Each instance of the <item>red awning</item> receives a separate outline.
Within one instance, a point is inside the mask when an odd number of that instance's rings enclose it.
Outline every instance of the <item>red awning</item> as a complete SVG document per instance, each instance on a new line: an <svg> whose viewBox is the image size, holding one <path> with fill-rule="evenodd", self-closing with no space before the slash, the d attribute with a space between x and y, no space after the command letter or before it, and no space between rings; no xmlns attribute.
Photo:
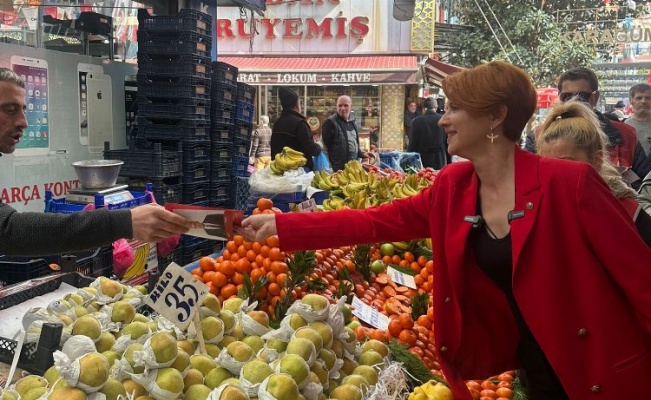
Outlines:
<svg viewBox="0 0 651 400"><path fill-rule="evenodd" d="M362 83L417 83L416 77L418 69L417 56L362 56L332 57L247 57L225 56L217 60L237 67L240 73L239 80L250 83L271 84L281 83L286 84L295 83L299 84Z"/></svg>
<svg viewBox="0 0 651 400"><path fill-rule="evenodd" d="M427 79L428 83L435 85L440 87L443 79L449 75L464 69L460 67L450 64L445 63L434 59L428 58L425 63L424 67L425 75Z"/></svg>

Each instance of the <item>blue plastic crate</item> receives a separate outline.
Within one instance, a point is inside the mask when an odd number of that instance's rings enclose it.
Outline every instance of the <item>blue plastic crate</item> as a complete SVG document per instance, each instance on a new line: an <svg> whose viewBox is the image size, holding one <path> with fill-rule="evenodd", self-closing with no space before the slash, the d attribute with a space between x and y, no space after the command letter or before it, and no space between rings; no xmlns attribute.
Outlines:
<svg viewBox="0 0 651 400"><path fill-rule="evenodd" d="M235 125L233 138L237 140L250 141L252 136L253 125L251 123L247 123L242 121L238 121Z"/></svg>
<svg viewBox="0 0 651 400"><path fill-rule="evenodd" d="M184 164L188 163L201 162L210 162L210 142L202 140L201 141L185 142L183 144L183 160Z"/></svg>
<svg viewBox="0 0 651 400"><path fill-rule="evenodd" d="M205 243L208 239L203 238L189 235L181 235L180 242L179 240L179 245L183 247L190 247Z"/></svg>
<svg viewBox="0 0 651 400"><path fill-rule="evenodd" d="M65 198L57 199L52 198L52 192L46 189L45 194L45 212L50 213L54 213L69 214L83 211L87 205L75 203L66 202ZM134 198L133 199L113 204L104 205L103 200L96 198L95 208L101 207L105 207L110 210L115 209L127 209L152 202L152 197L150 192L131 192Z"/></svg>
<svg viewBox="0 0 651 400"><path fill-rule="evenodd" d="M202 181L210 179L210 162L194 162L196 163L183 164L183 173L182 180L184 184L190 184L194 183L198 181Z"/></svg>
<svg viewBox="0 0 651 400"><path fill-rule="evenodd" d="M178 76L186 76L207 79L211 79L211 59L208 57L203 57L196 55L164 55L160 56L139 52L138 55L138 72L147 75Z"/></svg>
<svg viewBox="0 0 651 400"><path fill-rule="evenodd" d="M137 97L138 115L153 120L162 119L166 120L176 118L184 118L191 115L194 120L203 117L204 120L208 118L210 110L210 100L199 98L166 99L161 101L153 101L144 97Z"/></svg>
<svg viewBox="0 0 651 400"><path fill-rule="evenodd" d="M179 11L178 16L151 16L146 9L140 8L138 11L138 20L139 30L145 30L153 32L181 31L194 32L201 34L208 35L212 35L212 27L213 19L211 15L192 9L183 9Z"/></svg>
<svg viewBox="0 0 651 400"><path fill-rule="evenodd" d="M211 170L210 183L210 187L223 185L227 185L231 184L231 180L230 176L221 177L217 177L212 175L212 169ZM212 168L212 164L211 167Z"/></svg>
<svg viewBox="0 0 651 400"><path fill-rule="evenodd" d="M195 33L177 32L171 32L167 35L153 34L148 34L147 31L138 31L138 50L143 53L154 55L171 55L175 56L184 55L194 55L202 57L211 57L212 43L212 37L208 35L204 35Z"/></svg>
<svg viewBox="0 0 651 400"><path fill-rule="evenodd" d="M161 143L154 143L153 148L139 149L110 150L109 143L105 141L104 159L122 160L124 163L120 170L120 176L131 177L142 177L150 179L160 179L182 175L182 151L180 145L176 151L163 150Z"/></svg>
<svg viewBox="0 0 651 400"><path fill-rule="evenodd" d="M159 270L164 270L167 266L173 262L179 264L180 257L182 250L182 248L179 244L175 249L167 255L162 257L158 257Z"/></svg>
<svg viewBox="0 0 651 400"><path fill-rule="evenodd" d="M179 264L183 266L191 263L199 259L204 256L208 256L212 254L214 246L214 241L210 241L206 239L198 238L202 240L190 245L184 245L181 247L181 251L179 259Z"/></svg>
<svg viewBox="0 0 651 400"><path fill-rule="evenodd" d="M226 198L228 199L211 199L210 203L210 207L219 208L232 209L233 207L233 202L231 198Z"/></svg>
<svg viewBox="0 0 651 400"><path fill-rule="evenodd" d="M254 115L254 105L240 100L237 103L237 112L236 119L248 123L252 123Z"/></svg>
<svg viewBox="0 0 651 400"><path fill-rule="evenodd" d="M232 156L231 175L234 177L249 177L248 166L248 157L244 157Z"/></svg>
<svg viewBox="0 0 651 400"><path fill-rule="evenodd" d="M204 120L182 119L163 121L168 123L156 123L158 120L150 120L144 117L137 117L137 133L136 137L149 140L163 140L186 141L199 141L210 142L210 125L208 121Z"/></svg>
<svg viewBox="0 0 651 400"><path fill-rule="evenodd" d="M251 145L249 141L242 141L236 140L234 144L230 147L231 154L235 157L243 157L247 158L247 162L248 162L248 158Z"/></svg>
<svg viewBox="0 0 651 400"><path fill-rule="evenodd" d="M210 160L211 164L219 165L230 164L232 161L233 155L231 151L231 147L229 145L228 147L224 146L214 147L210 150Z"/></svg>
<svg viewBox="0 0 651 400"><path fill-rule="evenodd" d="M238 74L238 68L229 64L222 62L217 61L212 63L212 78L214 83L228 85L234 88L237 96L238 84L237 80ZM232 99L236 101L236 98Z"/></svg>
<svg viewBox="0 0 651 400"><path fill-rule="evenodd" d="M140 74L137 76L138 90L138 95L154 100L161 99L196 98L210 100L211 80L193 77L179 77L171 79L166 79L153 75L146 75Z"/></svg>
<svg viewBox="0 0 651 400"><path fill-rule="evenodd" d="M211 100L215 102L225 103L226 104L235 105L237 101L237 90L236 86L220 83L213 80L212 84L211 93Z"/></svg>
<svg viewBox="0 0 651 400"><path fill-rule="evenodd" d="M209 193L211 189L209 178L201 181L197 181L193 183L183 184L183 189L182 202L186 204L209 200Z"/></svg>
<svg viewBox="0 0 651 400"><path fill-rule="evenodd" d="M213 103L211 109L211 120L213 124L232 124L235 122L237 109L234 105L230 105L226 103Z"/></svg>
<svg viewBox="0 0 651 400"><path fill-rule="evenodd" d="M144 191L147 183L150 183L154 198L157 203L163 205L167 203L180 203L182 198L182 191L183 187L180 176L176 177L157 180L134 178L121 179L120 182L129 185L129 190L136 191Z"/></svg>
<svg viewBox="0 0 651 400"><path fill-rule="evenodd" d="M238 101L243 101L254 105L255 99L256 89L255 87L242 82L237 82L238 92Z"/></svg>
<svg viewBox="0 0 651 400"><path fill-rule="evenodd" d="M235 124L222 124L212 123L210 133L211 146L218 146L226 144L232 144L235 134Z"/></svg>
<svg viewBox="0 0 651 400"><path fill-rule="evenodd" d="M230 182L231 178L231 168L232 164L230 162L221 164L215 163L210 163L210 177L211 181L217 182L221 182L225 181Z"/></svg>
<svg viewBox="0 0 651 400"><path fill-rule="evenodd" d="M233 181L235 188L235 192L236 192L234 197L235 201L234 205L235 209L246 211L247 207L247 202L249 198L250 194L249 177L234 177Z"/></svg>

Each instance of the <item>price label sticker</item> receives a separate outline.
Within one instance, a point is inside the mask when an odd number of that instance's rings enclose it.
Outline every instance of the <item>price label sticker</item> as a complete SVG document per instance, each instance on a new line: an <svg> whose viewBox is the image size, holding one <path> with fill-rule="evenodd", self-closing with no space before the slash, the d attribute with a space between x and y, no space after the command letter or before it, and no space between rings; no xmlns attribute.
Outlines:
<svg viewBox="0 0 651 400"><path fill-rule="evenodd" d="M415 283L414 277L399 271L391 267L387 267L387 273L394 283L414 289L417 289L417 285Z"/></svg>
<svg viewBox="0 0 651 400"><path fill-rule="evenodd" d="M361 301L358 297L354 296L353 298L352 305L354 309L352 313L359 318L359 319L376 328L384 330L388 329L389 319L387 316L382 314L377 310L367 305Z"/></svg>
<svg viewBox="0 0 651 400"><path fill-rule="evenodd" d="M151 293L145 297L145 303L161 315L171 321L182 330L185 330L192 321L194 315L198 310L204 299L208 293L208 289L206 285L195 278L183 268L172 262L162 274Z"/></svg>

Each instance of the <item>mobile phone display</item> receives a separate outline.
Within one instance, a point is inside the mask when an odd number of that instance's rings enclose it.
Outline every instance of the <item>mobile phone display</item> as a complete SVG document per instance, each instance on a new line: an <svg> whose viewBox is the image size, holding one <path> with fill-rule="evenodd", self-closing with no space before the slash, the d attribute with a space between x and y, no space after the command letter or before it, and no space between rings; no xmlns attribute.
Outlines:
<svg viewBox="0 0 651 400"><path fill-rule="evenodd" d="M17 149L49 149L49 137L50 133L49 108L48 100L49 96L48 85L48 71L46 67L28 65L14 64L13 71L19 75L25 81L26 103L26 117L28 124L23 136L17 146Z"/></svg>

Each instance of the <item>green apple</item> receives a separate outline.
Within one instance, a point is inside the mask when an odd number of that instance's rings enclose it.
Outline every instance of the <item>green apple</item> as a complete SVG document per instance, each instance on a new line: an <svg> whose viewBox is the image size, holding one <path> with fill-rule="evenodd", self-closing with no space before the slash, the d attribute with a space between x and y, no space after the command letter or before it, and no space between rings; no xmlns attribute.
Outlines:
<svg viewBox="0 0 651 400"><path fill-rule="evenodd" d="M392 256L395 254L395 250L394 246L390 243L385 243L381 245L380 250L382 256Z"/></svg>
<svg viewBox="0 0 651 400"><path fill-rule="evenodd" d="M380 260L375 260L371 265L371 271L376 274L378 274L384 272L385 272L385 267L384 263Z"/></svg>

